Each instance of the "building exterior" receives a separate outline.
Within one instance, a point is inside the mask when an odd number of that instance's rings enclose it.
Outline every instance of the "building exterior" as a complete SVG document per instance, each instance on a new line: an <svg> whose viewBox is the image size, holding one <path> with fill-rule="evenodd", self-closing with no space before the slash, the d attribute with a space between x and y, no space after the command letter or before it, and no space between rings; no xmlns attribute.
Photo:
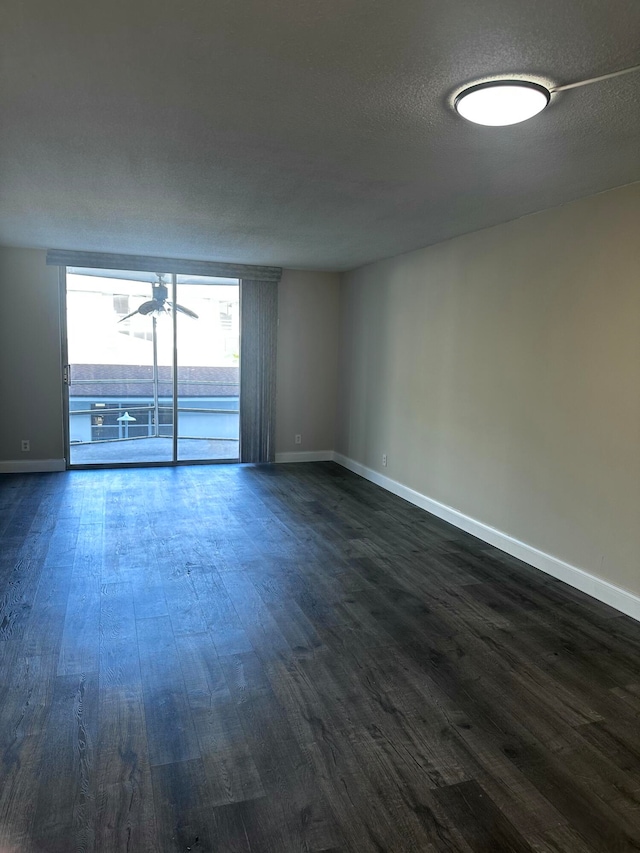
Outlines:
<svg viewBox="0 0 640 853"><path fill-rule="evenodd" d="M69 395L70 440L72 444L148 436L155 435L155 413L152 365L74 364L71 368ZM178 368L178 430L180 438L239 439L239 368L235 366L198 366ZM171 367L162 365L158 367L158 395L159 435L171 436L173 432L173 380Z"/></svg>

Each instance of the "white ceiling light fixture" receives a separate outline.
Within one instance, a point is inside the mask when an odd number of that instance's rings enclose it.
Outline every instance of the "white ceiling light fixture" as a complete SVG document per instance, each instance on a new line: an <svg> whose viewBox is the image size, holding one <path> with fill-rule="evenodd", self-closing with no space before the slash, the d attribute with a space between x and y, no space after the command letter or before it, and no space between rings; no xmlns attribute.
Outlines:
<svg viewBox="0 0 640 853"><path fill-rule="evenodd" d="M466 88L457 95L453 103L456 110L463 118L475 123L488 126L505 126L525 121L542 112L549 103L552 95L568 90L573 89L640 71L640 66L633 66L624 69L575 82L549 88L533 81L517 79L504 79L477 83Z"/></svg>
<svg viewBox="0 0 640 853"><path fill-rule="evenodd" d="M541 112L550 101L550 90L539 84L528 81L514 80L499 80L476 84L462 91L456 98L454 104L457 111L462 117L472 122L488 126L504 126L519 123L531 118Z"/></svg>

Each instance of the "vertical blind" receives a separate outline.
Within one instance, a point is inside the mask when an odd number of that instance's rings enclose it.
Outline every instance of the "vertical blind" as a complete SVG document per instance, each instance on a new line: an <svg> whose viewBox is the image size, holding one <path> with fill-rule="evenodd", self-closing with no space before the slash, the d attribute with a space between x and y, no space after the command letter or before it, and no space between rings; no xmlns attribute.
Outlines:
<svg viewBox="0 0 640 853"><path fill-rule="evenodd" d="M275 461L275 411L278 294L277 282L242 279L241 284L241 347L240 370L240 461L258 463Z"/></svg>

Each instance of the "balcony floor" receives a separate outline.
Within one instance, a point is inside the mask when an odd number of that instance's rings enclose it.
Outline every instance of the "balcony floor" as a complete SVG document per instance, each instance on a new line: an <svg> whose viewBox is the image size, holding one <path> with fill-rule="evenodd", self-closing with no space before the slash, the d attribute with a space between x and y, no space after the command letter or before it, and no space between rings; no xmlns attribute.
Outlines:
<svg viewBox="0 0 640 853"><path fill-rule="evenodd" d="M168 437L151 437L126 440L78 444L72 444L70 450L70 465L101 464L108 465L125 463L172 462L172 439ZM178 440L178 461L237 460L239 451L239 442L235 440L209 439L193 439L183 438Z"/></svg>

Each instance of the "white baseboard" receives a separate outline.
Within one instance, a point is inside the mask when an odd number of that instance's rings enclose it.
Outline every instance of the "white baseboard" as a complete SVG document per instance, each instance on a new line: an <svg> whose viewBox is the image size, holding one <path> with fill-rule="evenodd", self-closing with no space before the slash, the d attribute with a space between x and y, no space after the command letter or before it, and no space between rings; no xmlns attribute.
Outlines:
<svg viewBox="0 0 640 853"><path fill-rule="evenodd" d="M339 453L334 453L334 459L337 463L379 486L501 550L558 579L627 615L640 621L640 598L629 591L608 582L560 559L548 554L428 497Z"/></svg>
<svg viewBox="0 0 640 853"><path fill-rule="evenodd" d="M40 459L38 460L14 460L0 461L0 473L32 473L61 472L66 470L66 463L64 459Z"/></svg>
<svg viewBox="0 0 640 853"><path fill-rule="evenodd" d="M307 462L334 461L334 452L329 449L324 451L303 451L276 453L276 463Z"/></svg>

